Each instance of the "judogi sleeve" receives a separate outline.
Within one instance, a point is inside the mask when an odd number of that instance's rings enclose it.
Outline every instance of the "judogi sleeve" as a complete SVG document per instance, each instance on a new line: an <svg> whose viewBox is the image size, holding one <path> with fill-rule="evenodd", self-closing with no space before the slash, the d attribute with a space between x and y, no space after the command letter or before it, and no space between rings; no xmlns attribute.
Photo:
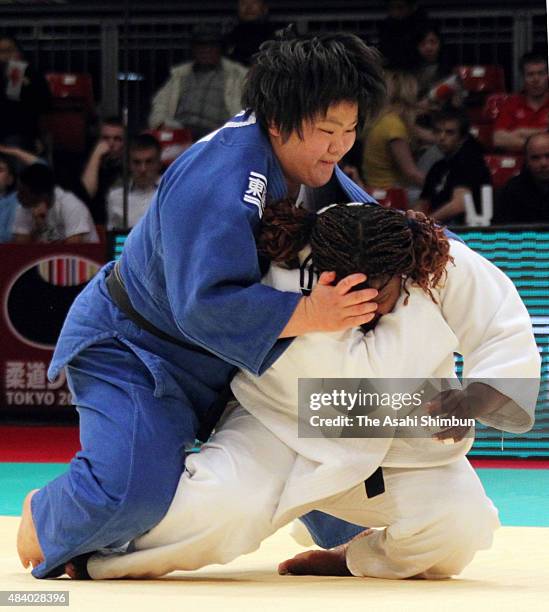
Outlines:
<svg viewBox="0 0 549 612"><path fill-rule="evenodd" d="M168 301L176 324L183 335L193 342L207 349L226 361L260 375L282 352L291 340L278 338L294 311L301 296L294 293L278 291L260 284L261 277L254 235L268 187L269 175L269 161L259 148L241 146L229 148L214 155L208 153L208 148L162 184L159 194L159 218ZM187 205L191 197L193 206Z"/></svg>
<svg viewBox="0 0 549 612"><path fill-rule="evenodd" d="M448 264L448 276L440 294L443 315L459 340L459 351L464 357L463 378L471 382L485 382L513 400L495 413L479 420L487 425L515 433L525 432L533 426L535 405L539 389L540 373L540 357L533 333L530 317L512 281L493 264L458 241L451 241L451 252L455 265Z"/></svg>

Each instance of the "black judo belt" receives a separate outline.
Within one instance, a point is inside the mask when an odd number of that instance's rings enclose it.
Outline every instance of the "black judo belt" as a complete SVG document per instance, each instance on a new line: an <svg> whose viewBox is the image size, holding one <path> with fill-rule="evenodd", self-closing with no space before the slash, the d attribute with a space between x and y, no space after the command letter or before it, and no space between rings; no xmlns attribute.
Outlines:
<svg viewBox="0 0 549 612"><path fill-rule="evenodd" d="M119 263L117 262L107 278L106 283L110 296L119 309L133 322L142 329L161 339L186 349L201 353L202 354L212 356L213 354L201 347L181 339L176 338L159 329L137 312L132 305L124 285L119 268Z"/></svg>
<svg viewBox="0 0 549 612"><path fill-rule="evenodd" d="M364 481L366 494L368 498L372 498L377 496L385 492L385 488L382 468L378 467L369 478Z"/></svg>
<svg viewBox="0 0 549 612"><path fill-rule="evenodd" d="M197 345L173 337L159 329L137 312L132 305L124 285L117 262L107 278L106 283L110 297L119 309L133 322L140 328L161 339L185 349L209 356L215 356L210 352ZM205 442L210 436L228 401L233 397L230 388L230 383L227 383L206 413L200 420L200 427L196 435L199 440Z"/></svg>

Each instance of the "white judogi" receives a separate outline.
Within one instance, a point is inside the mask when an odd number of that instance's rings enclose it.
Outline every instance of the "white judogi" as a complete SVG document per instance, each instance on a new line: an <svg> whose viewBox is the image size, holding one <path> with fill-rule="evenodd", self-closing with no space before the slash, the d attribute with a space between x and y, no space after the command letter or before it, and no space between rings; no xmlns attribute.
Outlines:
<svg viewBox="0 0 549 612"><path fill-rule="evenodd" d="M445 285L436 292L437 305L422 291L411 286L409 303L404 307L402 296L392 313L384 316L374 331L364 335L360 330L311 334L299 337L261 378L241 371L232 383L233 391L242 406L229 408L213 437L198 454L190 457L169 511L159 525L133 543L138 552L120 556L94 556L87 564L92 578L155 576L177 569L194 569L210 563L223 563L257 548L262 540L287 521L316 508L364 526L387 527L352 542L347 550L347 563L353 574L395 578L419 575L436 578L460 572L477 550L490 546L498 515L464 456L473 440L447 445L428 439L309 439L297 437L297 378L351 378L356 379L454 377L454 350L464 356L464 378L497 379L496 388L513 400L485 423L508 431L523 432L532 427L537 388L535 380L529 396L516 388L515 379L539 378L540 361L528 314L510 280L494 266L462 244L451 241L451 250L456 266L449 264ZM265 281L281 290L296 290L299 283L298 272L273 267ZM381 464L384 468L385 494L368 499L362 484Z"/></svg>

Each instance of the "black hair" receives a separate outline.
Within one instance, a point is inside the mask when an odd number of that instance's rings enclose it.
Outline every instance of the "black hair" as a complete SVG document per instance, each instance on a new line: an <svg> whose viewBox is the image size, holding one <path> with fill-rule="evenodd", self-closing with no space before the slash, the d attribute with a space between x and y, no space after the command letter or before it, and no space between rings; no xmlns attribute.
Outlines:
<svg viewBox="0 0 549 612"><path fill-rule="evenodd" d="M191 45L203 44L219 46L222 46L223 42L223 34L221 26L216 23L198 23L193 26L191 33Z"/></svg>
<svg viewBox="0 0 549 612"><path fill-rule="evenodd" d="M17 50L20 54L23 54L23 50L17 38L13 35L9 33L5 32L1 33L0 34L0 40L7 40L11 41Z"/></svg>
<svg viewBox="0 0 549 612"><path fill-rule="evenodd" d="M434 21L429 20L424 23L420 24L415 32L414 37L414 42L416 47L426 38L429 33L434 33L439 40L441 46L442 48L442 38L440 29L437 23Z"/></svg>
<svg viewBox="0 0 549 612"><path fill-rule="evenodd" d="M357 205L335 204L318 215L295 206L291 198L273 203L269 203L265 209L257 242L259 252L273 261L283 262L295 268L297 255L306 244L310 244L314 268L319 273L326 271L335 271L337 281L352 273L361 272L367 274L370 280L402 275L404 290L408 293L404 283L408 279L425 291L436 302L431 290L437 286L444 275L447 262L453 260L449 253L449 243L442 228L431 219L420 213L411 218L399 211L375 205Z"/></svg>
<svg viewBox="0 0 549 612"><path fill-rule="evenodd" d="M143 133L132 137L130 141L129 148L130 151L137 150L154 149L160 157L161 151L161 146L158 140L152 135L148 133Z"/></svg>
<svg viewBox="0 0 549 612"><path fill-rule="evenodd" d="M8 194L14 191L16 187L17 178L17 174L16 165L13 157L4 153L0 153L0 163L4 163L7 167L9 173L13 176L12 184L6 187L6 193Z"/></svg>
<svg viewBox="0 0 549 612"><path fill-rule="evenodd" d="M108 125L120 127L124 128L124 123L122 119L119 115L112 115L101 119L101 125Z"/></svg>
<svg viewBox="0 0 549 612"><path fill-rule="evenodd" d="M521 56L520 60L519 65L521 72L524 72L525 66L528 64L544 63L547 67L548 61L547 55L541 52L533 50L525 53Z"/></svg>
<svg viewBox="0 0 549 612"><path fill-rule="evenodd" d="M463 110L451 106L447 106L442 110L434 114L432 120L432 125L434 126L443 122L450 121L455 121L458 125L459 133L462 138L466 137L469 133L470 129L470 120Z"/></svg>
<svg viewBox="0 0 549 612"><path fill-rule="evenodd" d="M53 194L55 186L55 182L53 173L49 167L41 163L34 163L24 168L19 175L19 182L31 190L34 194L47 195Z"/></svg>
<svg viewBox="0 0 549 612"><path fill-rule="evenodd" d="M358 120L357 131L361 130L365 122L375 117L383 105L386 93L379 53L350 32L301 36L288 39L289 33L281 39L263 42L247 76L242 98L243 106L248 112L254 112L261 126L266 132L271 124L277 127L286 138L294 131L302 138L302 123L326 114L329 107L335 103L347 101L358 103Z"/></svg>

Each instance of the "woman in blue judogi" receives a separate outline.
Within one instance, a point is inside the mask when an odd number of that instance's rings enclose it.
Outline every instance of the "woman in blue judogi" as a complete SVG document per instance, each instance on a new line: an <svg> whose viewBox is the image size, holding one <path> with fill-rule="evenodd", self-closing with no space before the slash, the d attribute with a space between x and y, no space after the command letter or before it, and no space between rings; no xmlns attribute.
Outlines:
<svg viewBox="0 0 549 612"><path fill-rule="evenodd" d="M385 90L377 55L352 34L340 34L271 42L264 47L249 75L244 100L246 110L194 145L168 169L145 216L129 235L119 265L107 264L74 302L65 323L48 373L52 380L66 366L68 383L79 412L82 448L63 475L26 497L17 546L23 565L32 564L36 578L60 575L69 559L103 548L120 546L151 528L166 512L185 464L185 450L198 436L204 440L220 413L216 400L237 367L260 375L283 353L293 338L306 332L350 328L372 319L374 290L347 292L365 277L353 276L332 287L329 274L309 298L263 286L254 236L266 200L299 195L305 205L315 209L333 201L372 201L338 169L337 163L351 147L366 118L379 110ZM330 548L347 540L361 529L327 517L313 517L309 523L317 541Z"/></svg>

